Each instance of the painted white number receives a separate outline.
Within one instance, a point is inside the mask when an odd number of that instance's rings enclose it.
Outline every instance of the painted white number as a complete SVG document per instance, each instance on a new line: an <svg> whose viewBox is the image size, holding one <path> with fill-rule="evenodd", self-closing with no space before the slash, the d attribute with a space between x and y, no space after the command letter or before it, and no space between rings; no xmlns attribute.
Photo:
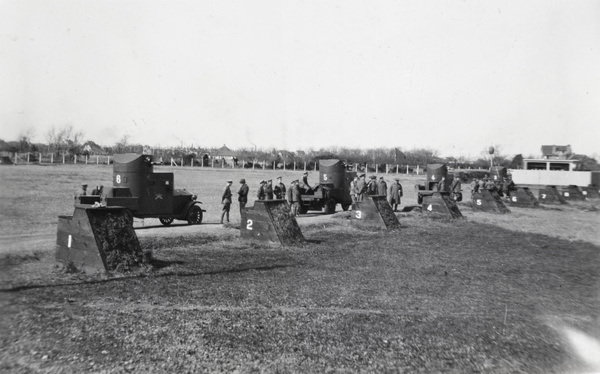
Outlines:
<svg viewBox="0 0 600 374"><path fill-rule="evenodd" d="M498 176L496 175L495 174L493 179L496 180L498 179Z"/></svg>
<svg viewBox="0 0 600 374"><path fill-rule="evenodd" d="M323 174L323 179L325 182L328 178L327 174Z"/></svg>
<svg viewBox="0 0 600 374"><path fill-rule="evenodd" d="M431 203L429 206L428 204L427 210L429 211L433 211L433 208Z"/></svg>
<svg viewBox="0 0 600 374"><path fill-rule="evenodd" d="M482 206L482 200L481 199L477 199L476 201L476 205L480 206L481 204Z"/></svg>
<svg viewBox="0 0 600 374"><path fill-rule="evenodd" d="M432 175L431 179L434 180L435 180L435 175Z"/></svg>
<svg viewBox="0 0 600 374"><path fill-rule="evenodd" d="M359 210L358 209L355 213L355 215L357 219L361 219L362 217L362 212Z"/></svg>
<svg viewBox="0 0 600 374"><path fill-rule="evenodd" d="M120 175L116 175L116 183L121 183L121 177Z"/></svg>
<svg viewBox="0 0 600 374"><path fill-rule="evenodd" d="M546 194L542 194L542 199L546 199L547 194L546 196Z"/></svg>
<svg viewBox="0 0 600 374"><path fill-rule="evenodd" d="M565 192L564 195L565 197L569 197L569 192Z"/></svg>
<svg viewBox="0 0 600 374"><path fill-rule="evenodd" d="M68 235L68 248L71 248L72 242L72 236L70 235Z"/></svg>
<svg viewBox="0 0 600 374"><path fill-rule="evenodd" d="M587 195L587 191L582 191L583 196L584 195Z"/></svg>
<svg viewBox="0 0 600 374"><path fill-rule="evenodd" d="M253 221L250 218L249 220L248 218L247 223L246 229L248 230L252 230Z"/></svg>
<svg viewBox="0 0 600 374"><path fill-rule="evenodd" d="M512 199L513 202L517 202L517 197L515 196L513 196Z"/></svg>

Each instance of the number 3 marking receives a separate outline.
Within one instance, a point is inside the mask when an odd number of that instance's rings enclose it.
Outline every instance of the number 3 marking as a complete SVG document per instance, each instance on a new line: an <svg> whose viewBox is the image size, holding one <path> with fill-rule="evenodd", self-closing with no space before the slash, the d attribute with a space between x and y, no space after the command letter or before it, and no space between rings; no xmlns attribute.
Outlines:
<svg viewBox="0 0 600 374"><path fill-rule="evenodd" d="M362 217L362 213L359 209L359 211L356 211L356 217L357 219L361 219Z"/></svg>
<svg viewBox="0 0 600 374"><path fill-rule="evenodd" d="M249 220L248 218L247 223L246 229L248 230L252 230L253 221L250 218Z"/></svg>

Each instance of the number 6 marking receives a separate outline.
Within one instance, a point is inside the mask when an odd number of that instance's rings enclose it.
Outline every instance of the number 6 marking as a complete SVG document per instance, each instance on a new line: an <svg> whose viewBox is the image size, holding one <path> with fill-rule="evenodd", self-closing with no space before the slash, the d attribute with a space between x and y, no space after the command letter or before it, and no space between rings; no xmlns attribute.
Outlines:
<svg viewBox="0 0 600 374"><path fill-rule="evenodd" d="M517 198L515 195L513 198L512 196L512 201L515 202L517 202Z"/></svg>
<svg viewBox="0 0 600 374"><path fill-rule="evenodd" d="M247 223L246 229L248 230L252 230L253 221L250 218L249 220L248 218Z"/></svg>
<svg viewBox="0 0 600 374"><path fill-rule="evenodd" d="M362 212L359 210L357 210L355 215L357 219L361 219L362 217Z"/></svg>

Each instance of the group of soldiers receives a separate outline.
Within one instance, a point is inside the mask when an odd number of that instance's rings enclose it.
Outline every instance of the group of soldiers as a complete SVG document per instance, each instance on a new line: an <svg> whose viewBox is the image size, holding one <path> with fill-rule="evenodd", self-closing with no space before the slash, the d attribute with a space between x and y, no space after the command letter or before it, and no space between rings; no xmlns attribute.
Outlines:
<svg viewBox="0 0 600 374"><path fill-rule="evenodd" d="M489 177L485 177L480 179L474 178L470 186L472 193L480 192L484 190L487 190L491 192L495 191L502 197L509 198L511 191L515 191L516 187L511 177L510 176L506 176L499 180L496 181Z"/></svg>
<svg viewBox="0 0 600 374"><path fill-rule="evenodd" d="M388 201L395 211L397 211L397 207L401 202L401 198L403 195L403 190L398 178L395 178L393 183L388 187L383 176L379 177L379 181L375 175L370 176L367 183L365 174L360 174L354 178L350 185L350 194L353 204L363 201L365 195L375 195L386 196Z"/></svg>
<svg viewBox="0 0 600 374"><path fill-rule="evenodd" d="M88 185L86 184L82 184L81 189L78 193L75 194L76 198L78 196L87 196L88 194L88 190L87 192ZM98 186L98 184L89 194L90 195L102 195L103 191L103 187L102 185Z"/></svg>
<svg viewBox="0 0 600 374"><path fill-rule="evenodd" d="M264 180L260 181L257 196L258 200L286 199L291 204L293 215L298 215L300 208L302 194L310 193L313 189L308 183L308 173L305 172L301 183L298 179L291 182L288 189L282 181L282 177L277 177L277 182L274 186L271 180ZM232 199L232 194L231 189L232 181L228 180L222 195L222 207L221 222L223 225L225 219L229 223L229 215ZM242 178L239 182L240 186L237 192L241 215L248 201L249 187L246 183L246 180Z"/></svg>

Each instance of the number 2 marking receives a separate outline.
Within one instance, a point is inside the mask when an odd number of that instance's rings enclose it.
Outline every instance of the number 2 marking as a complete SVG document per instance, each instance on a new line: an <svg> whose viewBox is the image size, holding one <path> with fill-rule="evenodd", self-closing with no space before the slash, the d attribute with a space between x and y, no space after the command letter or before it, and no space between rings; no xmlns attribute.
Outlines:
<svg viewBox="0 0 600 374"><path fill-rule="evenodd" d="M248 230L252 230L253 221L250 218L249 220L248 218L247 223L246 229Z"/></svg>
<svg viewBox="0 0 600 374"><path fill-rule="evenodd" d="M359 210L357 210L355 215L357 219L361 219L362 217L362 212Z"/></svg>

